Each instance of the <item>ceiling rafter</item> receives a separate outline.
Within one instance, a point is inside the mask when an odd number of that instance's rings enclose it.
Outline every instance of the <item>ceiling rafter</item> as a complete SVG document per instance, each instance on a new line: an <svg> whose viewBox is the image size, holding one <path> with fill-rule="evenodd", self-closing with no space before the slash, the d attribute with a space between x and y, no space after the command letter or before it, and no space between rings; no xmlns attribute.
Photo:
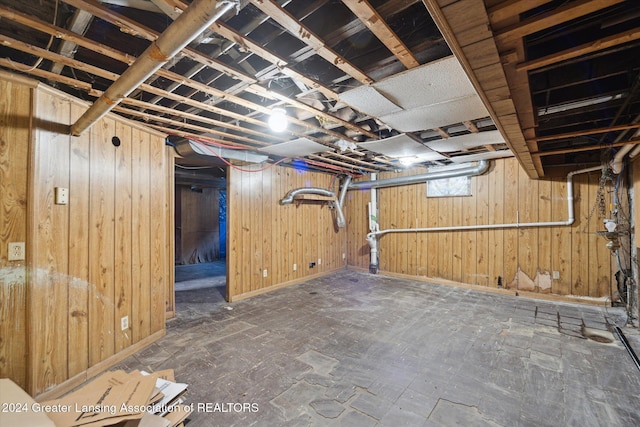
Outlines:
<svg viewBox="0 0 640 427"><path fill-rule="evenodd" d="M640 28L634 28L618 34L615 34L605 38L583 44L532 60L520 62L516 66L517 71L529 71L538 69L550 65L592 53L601 51L626 43L640 39Z"/></svg>
<svg viewBox="0 0 640 427"><path fill-rule="evenodd" d="M250 2L265 14L289 31L292 35L311 47L316 53L335 66L347 74L363 84L369 84L374 81L361 70L327 46L325 42L299 21L294 18L290 13L278 4L270 0L250 0Z"/></svg>
<svg viewBox="0 0 640 427"><path fill-rule="evenodd" d="M141 37L149 41L154 41L161 34L153 30L134 21L111 10L92 0L61 0L72 6L86 11L97 17L98 17L119 27L123 31L136 36ZM256 81L253 77L249 76L238 70L231 67L192 48L187 47L178 55L186 57L239 80L252 83Z"/></svg>
<svg viewBox="0 0 640 427"><path fill-rule="evenodd" d="M371 31L404 65L408 69L416 67L420 64L413 54L391 28L372 5L366 0L343 0L343 2Z"/></svg>
<svg viewBox="0 0 640 427"><path fill-rule="evenodd" d="M59 34L73 39L75 43L96 51L117 60L130 64L136 59L130 55L127 55L114 49L94 42L76 34L65 32L54 26L2 7L0 7L0 16L26 24L30 24L42 31L53 34ZM229 101L250 109L269 115L269 109L188 78L165 69L159 69L156 74L178 83L192 87L197 90ZM11 47L19 46L22 50L74 68L83 70L114 81L117 75L75 60L57 55L42 49L22 43L17 40L6 37L2 43ZM176 95L162 89L147 85L144 90L171 99L177 100L202 109L212 111L239 120L247 121L268 128L267 123L239 114L196 101L189 101L189 98ZM298 101L288 99L290 103L298 107L302 107L326 118L345 125L361 133L371 135L371 133L360 127L348 123L330 114L313 109ZM293 123L311 130L322 132L339 139L352 139L345 135L337 133L329 129L313 125L309 123L292 117L288 119Z"/></svg>
<svg viewBox="0 0 640 427"><path fill-rule="evenodd" d="M526 36L572 20L625 1L626 0L579 0L571 2L552 10L505 27L500 29L497 25L494 29L498 29L495 35L497 42L507 42L522 38Z"/></svg>

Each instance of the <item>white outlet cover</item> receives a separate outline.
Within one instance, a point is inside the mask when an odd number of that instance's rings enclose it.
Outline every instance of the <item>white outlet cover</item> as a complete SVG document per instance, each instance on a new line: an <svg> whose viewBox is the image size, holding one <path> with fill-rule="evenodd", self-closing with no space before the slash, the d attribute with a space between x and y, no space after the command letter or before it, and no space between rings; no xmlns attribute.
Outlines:
<svg viewBox="0 0 640 427"><path fill-rule="evenodd" d="M8 247L8 261L18 261L25 260L25 242L9 242Z"/></svg>
<svg viewBox="0 0 640 427"><path fill-rule="evenodd" d="M121 330L125 330L128 329L129 325L128 324L128 316L125 316L121 318Z"/></svg>
<svg viewBox="0 0 640 427"><path fill-rule="evenodd" d="M297 264L293 264L293 271L297 271Z"/></svg>

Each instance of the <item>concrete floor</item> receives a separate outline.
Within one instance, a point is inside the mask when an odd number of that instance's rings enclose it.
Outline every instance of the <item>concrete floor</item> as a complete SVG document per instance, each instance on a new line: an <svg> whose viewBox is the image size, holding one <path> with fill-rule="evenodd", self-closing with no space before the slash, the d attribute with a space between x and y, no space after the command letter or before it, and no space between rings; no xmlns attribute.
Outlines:
<svg viewBox="0 0 640 427"><path fill-rule="evenodd" d="M196 405L188 426L453 426L640 426L640 373L619 341L605 344L582 338L581 320L591 329L606 330L605 318L622 326L625 319L623 310L547 302L372 275L348 270L231 304L222 301L216 288L177 293L177 318L169 322L166 337L124 361L115 368L156 370L174 368L177 381L189 383L187 402ZM636 330L623 329L638 352L640 337ZM248 411L233 403L255 404Z"/></svg>

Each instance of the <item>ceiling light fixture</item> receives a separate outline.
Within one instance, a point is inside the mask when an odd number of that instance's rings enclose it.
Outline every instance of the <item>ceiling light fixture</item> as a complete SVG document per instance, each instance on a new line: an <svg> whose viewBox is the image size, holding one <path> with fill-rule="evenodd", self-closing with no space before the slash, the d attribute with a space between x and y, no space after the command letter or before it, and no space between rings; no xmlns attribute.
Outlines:
<svg viewBox="0 0 640 427"><path fill-rule="evenodd" d="M402 157L398 159L401 165L405 167L408 167L418 162L420 160L415 156L409 156L407 157Z"/></svg>
<svg viewBox="0 0 640 427"><path fill-rule="evenodd" d="M288 124L286 112L283 108L274 108L271 110L271 114L269 118L268 123L271 129L276 132L282 132L287 128Z"/></svg>

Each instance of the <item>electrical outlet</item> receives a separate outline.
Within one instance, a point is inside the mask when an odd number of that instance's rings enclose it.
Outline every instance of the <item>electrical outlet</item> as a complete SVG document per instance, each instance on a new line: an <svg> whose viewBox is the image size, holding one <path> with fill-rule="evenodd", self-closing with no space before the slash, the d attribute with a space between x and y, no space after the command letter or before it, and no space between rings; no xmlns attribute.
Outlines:
<svg viewBox="0 0 640 427"><path fill-rule="evenodd" d="M263 276L264 278L268 277L268 273L267 269L264 269L263 272Z"/></svg>
<svg viewBox="0 0 640 427"><path fill-rule="evenodd" d="M560 272L558 271L554 271L553 270L552 277L555 280L559 280L560 278Z"/></svg>
<svg viewBox="0 0 640 427"><path fill-rule="evenodd" d="M129 327L128 316L125 316L121 318L121 330L127 330Z"/></svg>
<svg viewBox="0 0 640 427"><path fill-rule="evenodd" d="M342 259L345 260L346 258L346 253L342 253Z"/></svg>
<svg viewBox="0 0 640 427"><path fill-rule="evenodd" d="M322 265L322 260L323 259L319 258L318 259L317 265Z"/></svg>
<svg viewBox="0 0 640 427"><path fill-rule="evenodd" d="M25 260L25 242L9 242L8 247L8 261L18 261Z"/></svg>
<svg viewBox="0 0 640 427"><path fill-rule="evenodd" d="M297 264L294 263L293 266L293 271L297 271Z"/></svg>
<svg viewBox="0 0 640 427"><path fill-rule="evenodd" d="M61 205L65 205L68 204L68 188L59 187L55 187L54 190L54 198L55 204Z"/></svg>

